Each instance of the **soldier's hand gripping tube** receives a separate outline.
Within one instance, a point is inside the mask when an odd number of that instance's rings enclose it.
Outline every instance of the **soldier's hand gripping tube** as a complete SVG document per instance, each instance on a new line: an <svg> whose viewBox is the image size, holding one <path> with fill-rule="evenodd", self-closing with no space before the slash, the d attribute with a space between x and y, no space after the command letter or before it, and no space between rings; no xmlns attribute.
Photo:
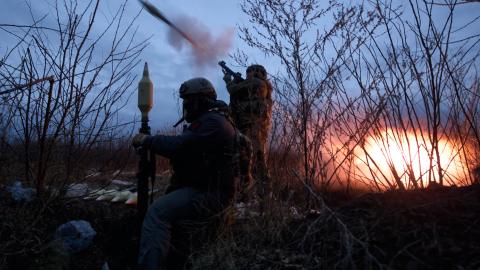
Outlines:
<svg viewBox="0 0 480 270"><path fill-rule="evenodd" d="M149 135L141 133L136 134L132 140L132 146L136 148L139 148L144 146L145 141L149 136Z"/></svg>

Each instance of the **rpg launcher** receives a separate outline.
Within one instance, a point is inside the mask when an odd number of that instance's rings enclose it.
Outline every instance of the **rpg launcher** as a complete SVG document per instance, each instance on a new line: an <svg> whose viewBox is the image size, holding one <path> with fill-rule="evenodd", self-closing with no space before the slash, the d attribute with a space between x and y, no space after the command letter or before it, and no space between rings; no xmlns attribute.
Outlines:
<svg viewBox="0 0 480 270"><path fill-rule="evenodd" d="M226 61L221 61L217 63L221 66L223 74L226 75L228 75L226 74L233 76L234 80L234 81L239 82L245 81L244 80L242 77L240 72L235 72L228 67L225 62Z"/></svg>

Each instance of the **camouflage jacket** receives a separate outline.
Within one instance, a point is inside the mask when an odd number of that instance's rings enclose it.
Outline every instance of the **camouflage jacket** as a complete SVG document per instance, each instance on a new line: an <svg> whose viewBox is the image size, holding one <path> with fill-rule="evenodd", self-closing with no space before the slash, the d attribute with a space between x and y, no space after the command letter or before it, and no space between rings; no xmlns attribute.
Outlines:
<svg viewBox="0 0 480 270"><path fill-rule="evenodd" d="M230 107L232 116L235 122L239 127L257 122L259 118L270 118L272 102L271 97L271 87L268 82L257 78L252 78L241 82L231 82L227 84L227 89L230 95Z"/></svg>

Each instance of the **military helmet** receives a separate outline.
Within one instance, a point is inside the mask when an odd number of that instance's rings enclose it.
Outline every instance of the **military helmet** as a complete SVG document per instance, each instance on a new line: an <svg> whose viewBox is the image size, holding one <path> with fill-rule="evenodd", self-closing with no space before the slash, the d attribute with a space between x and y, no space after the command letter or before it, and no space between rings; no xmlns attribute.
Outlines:
<svg viewBox="0 0 480 270"><path fill-rule="evenodd" d="M186 81L181 85L179 90L180 98L185 98L186 96L193 95L202 95L216 99L217 96L214 88L210 81L204 78L200 77L196 78L194 78Z"/></svg>
<svg viewBox="0 0 480 270"><path fill-rule="evenodd" d="M252 64L254 65L250 65L246 70L246 73L253 72L259 75L262 79L266 79L267 75L266 69L261 65L257 64Z"/></svg>

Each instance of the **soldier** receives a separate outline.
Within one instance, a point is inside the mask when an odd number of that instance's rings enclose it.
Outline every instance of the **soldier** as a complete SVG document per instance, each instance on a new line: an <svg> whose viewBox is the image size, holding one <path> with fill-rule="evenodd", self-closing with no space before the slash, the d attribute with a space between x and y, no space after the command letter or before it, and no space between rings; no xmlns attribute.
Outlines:
<svg viewBox="0 0 480 270"><path fill-rule="evenodd" d="M139 134L134 137L132 144L136 147L144 147L170 159L173 169L173 175L166 194L154 202L149 208L144 220L142 228L138 261L138 269L148 269L181 268L191 250L192 239L198 238L198 232L191 228L206 227L205 224L219 224L209 222L215 220L221 220L221 216L233 201L235 190L235 184L232 160L235 142L235 129L229 121L223 111L227 105L222 101L217 101L215 89L206 78L194 78L183 83L180 88L180 96L183 100L183 117L190 124L181 135L175 136L158 135L154 136ZM171 247L171 234L175 240L175 232L180 232L184 241L177 241L178 245Z"/></svg>
<svg viewBox="0 0 480 270"><path fill-rule="evenodd" d="M231 75L225 73L224 80L227 85L227 89L230 95L230 109L233 120L237 128L251 140L253 149L252 172L254 180L256 181L259 195L263 196L267 194L267 190L270 180L268 169L266 165L266 145L271 118L272 106L272 86L267 77L266 69L260 65L250 65L246 71L246 80L242 81L232 80Z"/></svg>

